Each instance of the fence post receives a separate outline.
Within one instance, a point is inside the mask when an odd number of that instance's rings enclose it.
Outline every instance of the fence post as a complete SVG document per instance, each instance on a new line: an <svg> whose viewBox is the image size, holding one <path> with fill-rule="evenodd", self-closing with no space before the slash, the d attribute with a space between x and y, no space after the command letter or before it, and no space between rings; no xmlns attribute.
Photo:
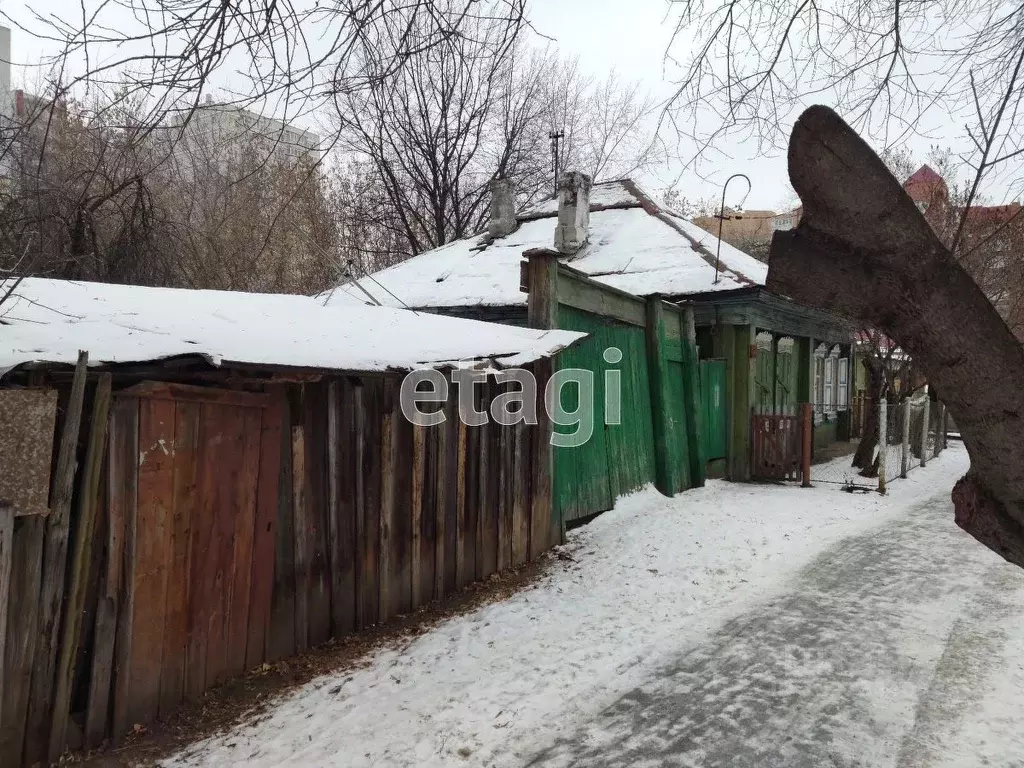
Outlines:
<svg viewBox="0 0 1024 768"><path fill-rule="evenodd" d="M922 425L922 442L920 462L920 467L925 467L927 462L928 450L928 437L929 427L930 405L930 400L926 397L924 401L924 405Z"/></svg>
<svg viewBox="0 0 1024 768"><path fill-rule="evenodd" d="M801 453L802 487L811 487L811 477L810 473L812 448L812 436L813 404L804 402L801 406L801 428L802 448Z"/></svg>
<svg viewBox="0 0 1024 768"><path fill-rule="evenodd" d="M879 399L879 437L878 441L879 445L878 488L879 492L884 494L886 491L886 478L887 444L888 435L887 434L888 405L887 401L884 397Z"/></svg>
<svg viewBox="0 0 1024 768"><path fill-rule="evenodd" d="M902 424L901 461L901 478L906 478L910 463L910 447L911 405L908 398L904 398L902 402L902 415L903 419Z"/></svg>

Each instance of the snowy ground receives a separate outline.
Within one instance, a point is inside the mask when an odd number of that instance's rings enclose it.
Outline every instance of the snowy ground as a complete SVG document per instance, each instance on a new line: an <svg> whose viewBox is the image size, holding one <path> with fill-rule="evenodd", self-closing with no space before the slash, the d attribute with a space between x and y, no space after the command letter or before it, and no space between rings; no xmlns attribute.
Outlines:
<svg viewBox="0 0 1024 768"><path fill-rule="evenodd" d="M572 534L566 549L576 561L559 563L537 587L439 626L405 647L381 650L364 669L319 679L295 692L258 720L197 745L167 763L182 766L517 766L528 765L634 766L645 765L726 766L1024 766L1024 629L1024 572L1007 565L954 527L948 496L952 484L968 466L963 448L952 448L926 468L891 484L889 496L847 494L832 488L745 486L717 482L668 500L649 490L622 500L616 509Z"/></svg>

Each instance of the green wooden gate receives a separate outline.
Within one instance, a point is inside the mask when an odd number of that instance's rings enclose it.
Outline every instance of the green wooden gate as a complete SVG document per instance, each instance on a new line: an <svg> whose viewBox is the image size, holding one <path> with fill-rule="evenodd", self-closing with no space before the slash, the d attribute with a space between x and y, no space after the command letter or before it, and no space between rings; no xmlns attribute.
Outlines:
<svg viewBox="0 0 1024 768"><path fill-rule="evenodd" d="M726 422L726 402L727 398L726 379L726 361L722 359L709 359L700 361L701 412L700 433L704 455L708 461L727 457Z"/></svg>

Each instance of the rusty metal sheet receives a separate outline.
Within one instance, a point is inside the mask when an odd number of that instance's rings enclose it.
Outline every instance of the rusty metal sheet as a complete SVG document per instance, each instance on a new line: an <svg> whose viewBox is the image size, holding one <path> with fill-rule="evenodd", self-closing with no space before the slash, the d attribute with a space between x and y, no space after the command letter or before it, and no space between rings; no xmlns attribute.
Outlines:
<svg viewBox="0 0 1024 768"><path fill-rule="evenodd" d="M52 389L2 389L0 393L0 500L10 504L16 516L47 513L57 402L57 391Z"/></svg>

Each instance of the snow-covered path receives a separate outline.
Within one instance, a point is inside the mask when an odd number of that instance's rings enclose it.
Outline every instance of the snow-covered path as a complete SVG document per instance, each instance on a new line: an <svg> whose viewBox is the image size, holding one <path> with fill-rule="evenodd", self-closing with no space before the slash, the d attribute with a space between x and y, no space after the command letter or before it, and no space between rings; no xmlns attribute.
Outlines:
<svg viewBox="0 0 1024 768"><path fill-rule="evenodd" d="M921 766L1024 765L1018 715L1024 708L1024 601L1024 572L1010 567L955 528L948 500L950 486L967 468L966 454L956 447L904 481L891 483L889 496L853 496L833 490L716 484L668 500L649 490L623 500L615 510L573 534L567 549L575 561L557 564L535 588L432 629L406 646L382 649L360 670L326 676L297 690L257 720L195 745L167 764L186 766L511 766L536 765Z"/></svg>
<svg viewBox="0 0 1024 768"><path fill-rule="evenodd" d="M666 765L740 768L889 766L908 767L1024 766L1024 572L987 555L951 525L952 507L945 493L874 531L842 540L801 570L785 593L738 617L663 668L649 682L624 695L572 735L540 753L530 765L573 765L593 767Z"/></svg>

